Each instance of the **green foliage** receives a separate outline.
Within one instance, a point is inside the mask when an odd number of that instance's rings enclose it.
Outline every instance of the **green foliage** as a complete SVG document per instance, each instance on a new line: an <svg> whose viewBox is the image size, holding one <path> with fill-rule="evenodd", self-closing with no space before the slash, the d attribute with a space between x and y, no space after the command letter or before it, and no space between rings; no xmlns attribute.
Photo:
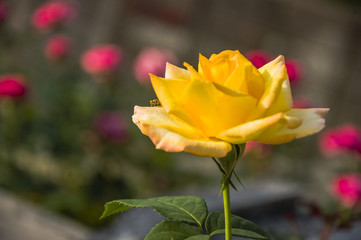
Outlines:
<svg viewBox="0 0 361 240"><path fill-rule="evenodd" d="M129 199L117 200L106 203L104 211L101 218L126 211L132 208L147 207L151 207L167 219L156 225L147 235L145 240L205 240L209 240L211 236L225 233L225 225L224 214L221 212L212 212L208 214L206 203L202 198L190 196L165 196L165 197L142 199ZM266 240L271 239L269 235L257 225L252 222L232 214L232 235L253 239L261 239ZM205 229L202 228L204 224Z"/></svg>
<svg viewBox="0 0 361 240"><path fill-rule="evenodd" d="M210 238L210 236L208 235L195 235L193 236L192 236L188 238L184 239L187 240L209 240Z"/></svg>
<svg viewBox="0 0 361 240"><path fill-rule="evenodd" d="M145 199L134 199L116 200L105 204L105 210L101 218L108 216L113 214L122 212L134 207L150 207L154 209L161 215L172 220L190 223L191 224L195 224L201 227L202 222L204 221L207 215L208 210L205 202L202 198L189 196L166 196L162 197Z"/></svg>
<svg viewBox="0 0 361 240"><path fill-rule="evenodd" d="M190 237L202 234L202 229L184 223L171 221L162 221L162 222L158 224L153 228L151 230L147 235L144 240L182 240L187 239Z"/></svg>
<svg viewBox="0 0 361 240"><path fill-rule="evenodd" d="M252 222L235 215L232 215L231 219L232 225L232 235L236 236L249 238L254 239L270 239L270 236L263 230L258 226ZM208 216L206 220L205 225L207 231L211 236L217 234L224 234L225 230L225 222L224 213L220 212L211 212Z"/></svg>

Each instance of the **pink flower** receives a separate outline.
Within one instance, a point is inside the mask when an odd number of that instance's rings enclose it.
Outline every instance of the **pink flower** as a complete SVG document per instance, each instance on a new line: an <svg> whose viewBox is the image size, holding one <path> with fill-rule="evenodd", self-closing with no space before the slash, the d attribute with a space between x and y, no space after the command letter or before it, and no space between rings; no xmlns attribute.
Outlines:
<svg viewBox="0 0 361 240"><path fill-rule="evenodd" d="M68 56L70 49L70 40L67 36L59 34L59 35L52 36L52 37L48 39L45 49L45 55L51 60L56 60L54 61L60 60Z"/></svg>
<svg viewBox="0 0 361 240"><path fill-rule="evenodd" d="M350 207L354 206L354 205L359 203L361 196L361 176L357 174L344 174L346 175L341 175L335 178L333 181L331 185L332 191L336 198L340 200L345 206Z"/></svg>
<svg viewBox="0 0 361 240"><path fill-rule="evenodd" d="M95 129L98 134L105 139L111 141L115 142L124 141L127 137L128 136L126 123L124 119L117 113L115 112L104 112L97 117L95 123Z"/></svg>
<svg viewBox="0 0 361 240"><path fill-rule="evenodd" d="M166 62L171 62L169 63L175 64L178 62L174 56L170 51L154 48L146 48L140 52L135 61L134 66L134 73L137 80L141 83L150 83L149 74L153 74L159 76L164 76L165 72Z"/></svg>
<svg viewBox="0 0 361 240"><path fill-rule="evenodd" d="M286 59L285 65L286 65L287 72L289 79L291 85L293 85L297 84L300 79L301 79L302 75L302 73L300 65L298 61L294 59Z"/></svg>
<svg viewBox="0 0 361 240"><path fill-rule="evenodd" d="M273 59L270 55L269 52L262 50L252 50L254 51L249 51L246 55L247 59L257 68L259 68L261 67L272 60Z"/></svg>
<svg viewBox="0 0 361 240"><path fill-rule="evenodd" d="M54 1L49 1L43 4L36 9L32 17L32 23L34 27L42 31L48 31L58 26L62 25L70 20L76 16L76 10L74 5L67 1L61 0L52 0Z"/></svg>
<svg viewBox="0 0 361 240"><path fill-rule="evenodd" d="M83 55L81 59L81 64L85 72L92 74L99 75L105 75L110 74L116 71L120 66L123 61L123 53L122 49L115 45L112 45L102 45L94 47L86 51Z"/></svg>
<svg viewBox="0 0 361 240"><path fill-rule="evenodd" d="M0 23L6 20L6 18L8 14L8 9L6 4L0 0Z"/></svg>
<svg viewBox="0 0 361 240"><path fill-rule="evenodd" d="M25 86L23 77L21 75L13 74L7 74L3 75L0 75L0 98L8 97L9 98L18 98L22 97L26 94L27 90L26 86Z"/></svg>
<svg viewBox="0 0 361 240"><path fill-rule="evenodd" d="M346 152L350 152L355 151L361 154L361 130L357 127L351 124L347 124L340 127L334 129L330 129L320 136L319 143L321 151L326 155L332 155Z"/></svg>
<svg viewBox="0 0 361 240"><path fill-rule="evenodd" d="M264 50L252 50L254 51L249 51L246 55L247 57L256 68L259 68L271 61L273 58L270 53ZM286 59L285 63L287 71L289 78L290 84L295 85L298 81L302 76L301 68L300 65L297 60L293 59Z"/></svg>

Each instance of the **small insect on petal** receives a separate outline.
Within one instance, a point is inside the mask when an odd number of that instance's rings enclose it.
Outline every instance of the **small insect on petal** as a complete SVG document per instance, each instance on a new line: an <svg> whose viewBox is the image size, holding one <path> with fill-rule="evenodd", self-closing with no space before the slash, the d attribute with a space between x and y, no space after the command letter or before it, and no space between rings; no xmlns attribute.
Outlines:
<svg viewBox="0 0 361 240"><path fill-rule="evenodd" d="M161 104L159 100L157 99L153 99L155 100L150 100L150 106L153 107L161 106Z"/></svg>

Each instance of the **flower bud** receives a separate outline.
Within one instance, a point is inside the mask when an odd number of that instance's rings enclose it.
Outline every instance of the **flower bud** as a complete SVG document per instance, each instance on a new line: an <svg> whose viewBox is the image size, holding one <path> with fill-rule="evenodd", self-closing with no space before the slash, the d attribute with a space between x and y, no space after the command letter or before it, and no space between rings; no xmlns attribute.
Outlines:
<svg viewBox="0 0 361 240"><path fill-rule="evenodd" d="M346 124L337 128L326 131L322 134L319 140L319 145L322 152L326 155L333 155L348 152L357 152L361 154L361 129L356 126L352 124Z"/></svg>
<svg viewBox="0 0 361 240"><path fill-rule="evenodd" d="M26 86L25 86L23 77L21 75L13 74L6 74L4 75L0 75L0 98L12 98L14 99L23 97L26 94L27 90Z"/></svg>
<svg viewBox="0 0 361 240"><path fill-rule="evenodd" d="M341 201L341 203L348 207L353 207L354 205L359 203L361 198L361 176L357 174L344 174L346 175L341 175L337 177L333 180L331 188L333 193L337 199Z"/></svg>
<svg viewBox="0 0 361 240"><path fill-rule="evenodd" d="M43 4L34 11L32 18L32 25L37 29L44 32L50 31L56 27L63 25L68 22L75 17L77 11L74 5L67 1L59 0L55 0L53 1L49 1Z"/></svg>
<svg viewBox="0 0 361 240"><path fill-rule="evenodd" d="M108 44L110 45L102 45L94 47L86 51L83 55L81 59L81 64L84 71L90 74L97 75L106 75L111 74L118 70L121 65L123 61L123 51L119 46Z"/></svg>
<svg viewBox="0 0 361 240"><path fill-rule="evenodd" d="M67 36L59 34L60 35L51 36L53 37L49 38L46 44L45 51L45 56L49 59L54 61L58 61L63 59L67 57L69 55L70 49L70 40Z"/></svg>

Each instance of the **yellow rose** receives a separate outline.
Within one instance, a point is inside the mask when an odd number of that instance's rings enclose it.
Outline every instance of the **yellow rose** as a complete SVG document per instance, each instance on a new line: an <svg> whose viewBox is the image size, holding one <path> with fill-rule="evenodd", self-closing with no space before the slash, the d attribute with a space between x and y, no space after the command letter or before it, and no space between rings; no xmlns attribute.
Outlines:
<svg viewBox="0 0 361 240"><path fill-rule="evenodd" d="M226 50L218 54L214 54L208 59L200 54L199 58L198 71L188 64L184 63L186 69L179 68L168 63L166 67L165 78L151 75L152 85L162 106L152 107L145 107L135 106L133 121L145 135L149 136L158 149L162 149L169 152L179 152L183 151L201 156L224 157L232 148L232 144L240 144L252 141L269 144L281 144L319 132L325 125L324 117L329 110L325 108L293 109L293 101L283 55L277 58L259 69L255 68L246 58L237 51Z"/></svg>

